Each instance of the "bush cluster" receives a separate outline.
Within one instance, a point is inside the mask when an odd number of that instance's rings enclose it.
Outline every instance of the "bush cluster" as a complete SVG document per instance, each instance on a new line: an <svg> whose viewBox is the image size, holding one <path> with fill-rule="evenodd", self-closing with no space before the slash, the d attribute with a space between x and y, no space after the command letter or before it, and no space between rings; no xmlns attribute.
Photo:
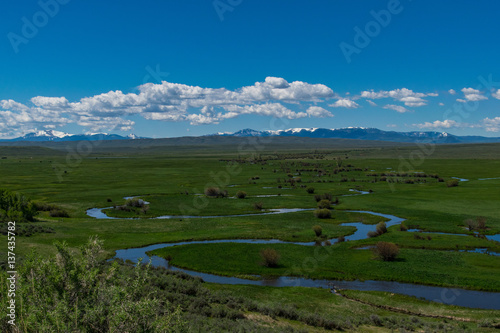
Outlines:
<svg viewBox="0 0 500 333"><path fill-rule="evenodd" d="M397 245L393 243L387 242L378 242L373 250L373 251L378 258L384 261L394 261L399 253L399 249Z"/></svg>
<svg viewBox="0 0 500 333"><path fill-rule="evenodd" d="M217 187L209 187L205 189L204 193L207 197L218 198L223 198L228 196L228 192L226 190L222 190Z"/></svg>

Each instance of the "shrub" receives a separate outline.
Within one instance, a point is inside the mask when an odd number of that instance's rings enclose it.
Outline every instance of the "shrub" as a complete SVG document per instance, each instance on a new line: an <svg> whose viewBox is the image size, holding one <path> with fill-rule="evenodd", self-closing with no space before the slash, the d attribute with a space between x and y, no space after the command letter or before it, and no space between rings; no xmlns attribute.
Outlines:
<svg viewBox="0 0 500 333"><path fill-rule="evenodd" d="M314 197L317 203L318 202L322 200L322 196L318 194L317 193Z"/></svg>
<svg viewBox="0 0 500 333"><path fill-rule="evenodd" d="M315 190L315 188L313 187L308 187L306 190L306 192L310 194L314 194Z"/></svg>
<svg viewBox="0 0 500 333"><path fill-rule="evenodd" d="M247 195L247 193L243 191L239 191L236 193L236 197L239 199L244 199Z"/></svg>
<svg viewBox="0 0 500 333"><path fill-rule="evenodd" d="M399 230L402 231L406 231L408 230L407 226L403 223L401 223L399 227Z"/></svg>
<svg viewBox="0 0 500 333"><path fill-rule="evenodd" d="M111 198L107 198L107 202L112 202L112 199Z"/></svg>
<svg viewBox="0 0 500 333"><path fill-rule="evenodd" d="M317 206L319 207L317 208L324 209L330 209L331 207L331 203L330 201L326 199L323 199L319 201Z"/></svg>
<svg viewBox="0 0 500 333"><path fill-rule="evenodd" d="M69 216L69 215L66 210L60 209L53 209L55 210L51 210L49 214L52 217L57 217L68 218Z"/></svg>
<svg viewBox="0 0 500 333"><path fill-rule="evenodd" d="M145 204L144 200L136 198L131 198L126 201L125 205L129 207L141 208L145 206Z"/></svg>
<svg viewBox="0 0 500 333"><path fill-rule="evenodd" d="M337 241L338 243L345 242L345 237L346 236L342 235L338 237Z"/></svg>
<svg viewBox="0 0 500 333"><path fill-rule="evenodd" d="M263 208L263 203L261 202L257 202L253 203L254 208L257 210L262 210Z"/></svg>
<svg viewBox="0 0 500 333"><path fill-rule="evenodd" d="M332 200L332 196L331 193L324 193L321 197L322 199L330 201Z"/></svg>
<svg viewBox="0 0 500 333"><path fill-rule="evenodd" d="M476 221L472 219L467 219L465 222L465 226L467 227L469 231L473 231L476 227Z"/></svg>
<svg viewBox="0 0 500 333"><path fill-rule="evenodd" d="M477 217L476 221L476 225L477 229L481 229L483 230L487 228L486 225L486 218L484 217Z"/></svg>
<svg viewBox="0 0 500 333"><path fill-rule="evenodd" d="M327 239L324 243L324 246L331 246L331 242L328 240Z"/></svg>
<svg viewBox="0 0 500 333"><path fill-rule="evenodd" d="M458 180L454 179L450 180L446 182L447 187L454 187L458 186L459 182Z"/></svg>
<svg viewBox="0 0 500 333"><path fill-rule="evenodd" d="M318 218L322 219L331 218L331 211L328 209L316 209L314 213L314 215Z"/></svg>
<svg viewBox="0 0 500 333"><path fill-rule="evenodd" d="M394 261L399 253L399 249L397 245L393 243L387 242L378 242L373 250L376 256L380 259L384 261Z"/></svg>
<svg viewBox="0 0 500 333"><path fill-rule="evenodd" d="M369 231L367 234L368 237L371 238L379 236L379 234L375 231Z"/></svg>
<svg viewBox="0 0 500 333"><path fill-rule="evenodd" d="M387 228L385 222L379 222L376 226L376 231L379 235L383 234L387 232Z"/></svg>
<svg viewBox="0 0 500 333"><path fill-rule="evenodd" d="M0 221L34 221L34 217L37 213L37 206L29 199L23 195L7 190L0 189Z"/></svg>
<svg viewBox="0 0 500 333"><path fill-rule="evenodd" d="M205 189L204 194L209 197L218 197L220 193L220 189L216 187L209 187Z"/></svg>
<svg viewBox="0 0 500 333"><path fill-rule="evenodd" d="M207 197L218 198L222 197L226 197L228 196L228 192L225 190L220 190L219 188L215 187L207 187L204 192Z"/></svg>
<svg viewBox="0 0 500 333"><path fill-rule="evenodd" d="M260 255L263 260L263 265L267 267L273 268L274 267L278 267L279 262L280 258L280 254L274 249L270 248L265 248L267 249L263 249L260 251Z"/></svg>
<svg viewBox="0 0 500 333"><path fill-rule="evenodd" d="M316 225L312 227L312 229L315 233L317 237L321 236L322 234L322 227L320 225Z"/></svg>

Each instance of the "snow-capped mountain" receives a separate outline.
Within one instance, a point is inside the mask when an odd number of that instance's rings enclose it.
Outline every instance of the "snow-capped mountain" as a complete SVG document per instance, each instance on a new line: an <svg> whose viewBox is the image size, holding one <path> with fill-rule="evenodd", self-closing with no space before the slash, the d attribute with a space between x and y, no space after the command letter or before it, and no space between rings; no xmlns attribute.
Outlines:
<svg viewBox="0 0 500 333"><path fill-rule="evenodd" d="M12 142L21 141L42 142L51 141L57 142L64 141L75 141L86 140L90 141L105 140L120 140L135 139L139 139L142 137L139 137L134 134L130 134L126 137L115 134L99 133L77 134L71 134L53 130L43 130L45 131L40 131L29 133L23 136L17 138L6 140L0 140L1 141L8 141Z"/></svg>
<svg viewBox="0 0 500 333"><path fill-rule="evenodd" d="M410 142L461 143L500 142L500 138L496 138L476 136L456 136L446 132L405 132L385 131L374 128L354 127L336 129L316 128L294 128L283 130L272 130L258 131L251 129L245 129L232 133L219 133L214 135L225 136L247 137L250 136L289 136L319 138L333 138L350 139L371 140L401 142Z"/></svg>

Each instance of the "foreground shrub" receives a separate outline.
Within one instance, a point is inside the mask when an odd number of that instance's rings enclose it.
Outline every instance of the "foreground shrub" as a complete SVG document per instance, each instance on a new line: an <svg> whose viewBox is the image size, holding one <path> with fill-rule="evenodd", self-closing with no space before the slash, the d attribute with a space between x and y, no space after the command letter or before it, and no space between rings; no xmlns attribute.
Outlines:
<svg viewBox="0 0 500 333"><path fill-rule="evenodd" d="M37 213L37 206L29 199L23 195L7 190L0 189L0 221L33 221L34 217Z"/></svg>
<svg viewBox="0 0 500 333"><path fill-rule="evenodd" d="M342 235L338 237L337 241L338 243L345 242L345 237L346 236Z"/></svg>
<svg viewBox="0 0 500 333"><path fill-rule="evenodd" d="M379 236L379 234L375 231L369 231L367 234L368 237L371 238Z"/></svg>
<svg viewBox="0 0 500 333"><path fill-rule="evenodd" d="M242 191L238 191L236 194L236 196L238 199L242 199L246 198L247 194L246 192Z"/></svg>
<svg viewBox="0 0 500 333"><path fill-rule="evenodd" d="M399 230L402 231L407 231L408 229L408 227L403 223L401 223L399 227Z"/></svg>
<svg viewBox="0 0 500 333"><path fill-rule="evenodd" d="M260 251L260 255L263 261L262 264L267 267L273 268L278 266L280 258L280 254L274 249L270 248L267 248Z"/></svg>
<svg viewBox="0 0 500 333"><path fill-rule="evenodd" d="M455 187L459 185L459 181L455 179L453 179L446 182L447 187Z"/></svg>
<svg viewBox="0 0 500 333"><path fill-rule="evenodd" d="M312 230L316 233L314 234L318 237L322 235L322 227L320 225L316 225L312 227Z"/></svg>
<svg viewBox="0 0 500 333"><path fill-rule="evenodd" d="M331 218L331 211L328 209L316 209L314 213L314 215L318 218L322 219Z"/></svg>
<svg viewBox="0 0 500 333"><path fill-rule="evenodd" d="M399 253L399 249L397 245L393 243L387 242L378 242L373 250L374 254L380 259L384 261L394 261Z"/></svg>

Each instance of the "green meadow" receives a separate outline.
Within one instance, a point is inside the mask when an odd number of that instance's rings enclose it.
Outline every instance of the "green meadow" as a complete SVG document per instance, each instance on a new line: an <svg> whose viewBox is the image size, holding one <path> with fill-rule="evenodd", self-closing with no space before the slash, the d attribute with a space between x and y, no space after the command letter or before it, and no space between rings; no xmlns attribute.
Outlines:
<svg viewBox="0 0 500 333"><path fill-rule="evenodd" d="M356 143L332 140L313 140L290 144L282 140L259 145L252 151L237 149L244 140L239 138L233 143L193 142L163 145L148 141L143 144L105 143L84 153L74 153L75 143L48 144L44 147L0 147L0 188L22 193L40 206L45 205L52 209L40 210L34 221L17 223L17 229L36 230L16 237L16 254L20 263L32 252L49 259L57 252L54 242L63 240L73 254L94 235L103 241L103 259L112 258L116 250L160 243L200 240L235 239L277 239L290 242L318 242L319 247L288 244L190 244L156 250L152 253L169 259L172 265L197 271L234 277L291 275L317 279L361 280L380 280L500 292L500 256L459 251L480 248L500 253L500 243L484 237L500 233L500 144L434 146L430 149L408 144L397 146L384 143ZM398 329L438 331L493 331L500 317L500 311L471 309L438 304L407 296L387 293L349 290L342 291L348 298L311 288L283 288L205 284L208 291L241 297L257 302L257 309L249 306L239 308L245 319L262 328L313 331L336 329L351 331L383 332ZM374 211L406 219L404 226L426 233L402 231L398 225L375 237L326 245L323 241L353 234L356 228L341 223L360 222L374 225L387 219L350 210ZM304 314L313 314L320 307L320 315L342 324L337 327L326 325L313 326L307 316L289 316L274 310L280 303ZM356 249L375 245L380 241L394 243L400 248L395 261L380 261L371 249ZM275 268L263 265L260 251L270 247L281 255ZM318 203L326 194L331 200L330 218L317 218L314 213ZM87 216L86 211L92 208L104 208L103 213L115 219L98 219ZM261 215L273 209L299 208L308 210L278 214ZM140 207L132 207L124 197L137 197L147 202ZM205 195L211 186L226 192L218 197ZM466 220L485 221L473 230L466 229ZM323 254L312 266L303 264L319 253ZM449 187L455 176L466 180ZM54 207L70 216L55 216ZM314 234L313 226L321 226L321 235ZM6 249L0 249L4 266ZM245 198L236 198L238 192L245 192ZM169 219L154 219L169 214ZM449 316L468 320L445 319ZM6 236L2 235L2 244L6 244ZM211 314L204 319L210 322Z"/></svg>

